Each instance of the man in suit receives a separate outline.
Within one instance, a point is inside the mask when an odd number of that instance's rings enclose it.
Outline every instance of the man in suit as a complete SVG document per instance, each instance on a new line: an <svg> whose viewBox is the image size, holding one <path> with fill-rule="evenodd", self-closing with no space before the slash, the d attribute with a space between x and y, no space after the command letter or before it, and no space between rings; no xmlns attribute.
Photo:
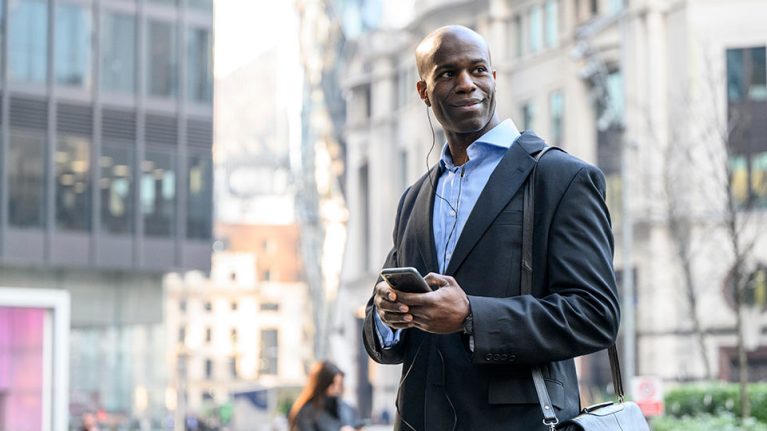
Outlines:
<svg viewBox="0 0 767 431"><path fill-rule="evenodd" d="M528 431L546 429L531 376L531 366L542 366L546 384L560 421L577 415L579 408L578 387L573 358L606 348L614 342L618 330L619 310L612 262L613 242L608 211L604 202L605 182L600 170L561 151L550 151L540 161L537 169L534 223L532 295L520 295L523 186L535 163L534 157L546 144L532 132L519 133L511 120L500 121L495 111L495 75L486 41L468 27L447 26L430 33L415 51L420 78L416 88L423 102L441 124L447 139L440 162L405 191L398 205L392 247L383 267L414 266L435 290L429 293L408 293L395 290L379 279L366 310L363 335L365 347L375 361L386 364L403 364L395 429L410 431L481 430Z"/></svg>

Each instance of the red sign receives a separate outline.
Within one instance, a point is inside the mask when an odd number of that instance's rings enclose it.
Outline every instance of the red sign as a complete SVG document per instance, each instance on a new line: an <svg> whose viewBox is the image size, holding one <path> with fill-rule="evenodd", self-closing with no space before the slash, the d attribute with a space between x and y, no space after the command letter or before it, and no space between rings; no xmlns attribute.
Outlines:
<svg viewBox="0 0 767 431"><path fill-rule="evenodd" d="M662 415L664 413L663 392L662 382L660 378L647 376L639 376L632 379L631 390L631 394L633 399L638 405L646 417Z"/></svg>

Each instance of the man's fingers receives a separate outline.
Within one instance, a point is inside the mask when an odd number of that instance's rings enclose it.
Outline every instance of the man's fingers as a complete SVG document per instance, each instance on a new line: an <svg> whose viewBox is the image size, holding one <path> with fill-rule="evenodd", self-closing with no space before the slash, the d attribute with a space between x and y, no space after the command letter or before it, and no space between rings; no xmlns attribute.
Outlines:
<svg viewBox="0 0 767 431"><path fill-rule="evenodd" d="M426 283L433 287L437 287L438 288L446 286L449 284L452 277L442 275L431 272L424 277Z"/></svg>
<svg viewBox="0 0 767 431"><path fill-rule="evenodd" d="M381 318L381 320L389 326L395 329L404 329L412 327L414 318L411 314L395 312L383 311L379 311L379 315Z"/></svg>
<svg viewBox="0 0 767 431"><path fill-rule="evenodd" d="M376 296L380 297L388 301L393 302L397 302L397 295L390 287L386 282L382 281L376 285Z"/></svg>

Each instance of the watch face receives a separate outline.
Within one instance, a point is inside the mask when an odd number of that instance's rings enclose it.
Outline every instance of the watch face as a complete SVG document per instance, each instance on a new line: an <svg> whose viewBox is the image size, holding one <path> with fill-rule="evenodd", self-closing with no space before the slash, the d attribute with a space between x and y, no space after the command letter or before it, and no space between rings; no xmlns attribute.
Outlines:
<svg viewBox="0 0 767 431"><path fill-rule="evenodd" d="M473 318L472 314L469 314L466 318L463 323L463 330L465 334L467 334L471 335L473 332Z"/></svg>

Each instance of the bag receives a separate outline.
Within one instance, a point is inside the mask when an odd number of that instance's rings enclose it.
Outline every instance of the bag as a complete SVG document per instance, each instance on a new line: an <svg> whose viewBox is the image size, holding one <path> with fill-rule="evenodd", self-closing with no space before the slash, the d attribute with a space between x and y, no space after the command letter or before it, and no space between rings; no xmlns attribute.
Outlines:
<svg viewBox="0 0 767 431"><path fill-rule="evenodd" d="M636 403L630 402L608 402L584 408L580 414L574 418L557 425L555 429L563 431L611 431L615 430L630 431L649 431L648 425L640 409Z"/></svg>
<svg viewBox="0 0 767 431"><path fill-rule="evenodd" d="M649 431L649 426L641 411L636 403L624 401L624 394L618 354L614 344L608 348L614 389L619 402L609 402L593 405L582 409L579 415L562 423L558 421L542 374L541 367L532 367L532 377L543 415L543 424L549 427L550 431ZM534 222L534 188L537 163L546 152L557 147L547 147L538 153L535 159L536 164L528 178L524 194L521 289L521 294L532 294L532 238Z"/></svg>

